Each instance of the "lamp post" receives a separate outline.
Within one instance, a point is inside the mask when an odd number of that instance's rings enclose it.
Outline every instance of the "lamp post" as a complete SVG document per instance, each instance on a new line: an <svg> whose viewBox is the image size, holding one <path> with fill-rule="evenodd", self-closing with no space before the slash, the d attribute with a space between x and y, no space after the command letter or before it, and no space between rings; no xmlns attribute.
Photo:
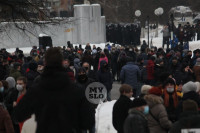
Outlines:
<svg viewBox="0 0 200 133"><path fill-rule="evenodd" d="M163 8L159 7L160 8L155 9L154 13L157 17L157 22L156 26L157 26L155 37L158 37L158 25L159 21L158 23L159 19L158 21L159 18L164 12Z"/></svg>
<svg viewBox="0 0 200 133"><path fill-rule="evenodd" d="M171 25L171 40L173 40L173 36L174 26L174 18L173 14L170 15Z"/></svg>
<svg viewBox="0 0 200 133"><path fill-rule="evenodd" d="M135 12L135 16L138 17L142 16L141 15L141 11L140 10L136 10Z"/></svg>
<svg viewBox="0 0 200 133"><path fill-rule="evenodd" d="M147 16L147 20L148 32L148 47L150 47L149 42L149 16Z"/></svg>

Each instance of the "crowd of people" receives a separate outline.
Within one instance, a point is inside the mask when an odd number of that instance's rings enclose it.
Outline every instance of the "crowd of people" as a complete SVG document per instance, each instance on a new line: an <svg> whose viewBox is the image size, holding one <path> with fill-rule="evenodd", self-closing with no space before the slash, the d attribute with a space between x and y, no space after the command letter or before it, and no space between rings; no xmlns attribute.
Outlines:
<svg viewBox="0 0 200 133"><path fill-rule="evenodd" d="M107 42L112 42L118 44L128 45L132 45L136 46L140 45L141 28L140 24L136 22L132 24L107 24L106 27L106 36Z"/></svg>
<svg viewBox="0 0 200 133"><path fill-rule="evenodd" d="M88 132L95 133L95 110L96 106L88 101L85 96L85 90L88 85L93 82L100 82L107 88L107 101L112 101L111 92L114 81L123 84L120 88L120 97L115 104L113 108L113 125L119 133L127 133L131 132L144 133L166 133L170 130L170 133L180 132L181 128L197 128L200 117L198 113L200 105L200 48L193 51L183 48L179 42L177 49L149 48L144 40L139 49L134 45L123 46L112 44L107 44L104 49L89 44L89 42L83 50L82 45L74 47L69 41L67 46L59 47L53 47L46 50L41 50L34 46L31 51L29 56L25 56L22 50L17 47L15 53L8 53L5 48L0 50L0 110L1 115L0 128L0 132L13 133L25 133L30 126L30 120L35 129L28 130L29 133L35 132L40 133L48 132L73 133L84 133ZM129 98L136 97L133 101ZM38 122L34 124L34 119Z"/></svg>
<svg viewBox="0 0 200 133"><path fill-rule="evenodd" d="M161 31L163 34L163 43L162 48L163 46L163 49L166 44L168 49L171 44L171 49L176 49L179 45L177 44L182 44L179 46L186 48L184 49L189 49L189 41L191 41L200 40L200 22L196 22L198 23L194 25L191 25L188 21L186 25L179 24L177 28L175 26L171 26L170 24L165 25ZM171 38L171 31L173 31L173 38Z"/></svg>

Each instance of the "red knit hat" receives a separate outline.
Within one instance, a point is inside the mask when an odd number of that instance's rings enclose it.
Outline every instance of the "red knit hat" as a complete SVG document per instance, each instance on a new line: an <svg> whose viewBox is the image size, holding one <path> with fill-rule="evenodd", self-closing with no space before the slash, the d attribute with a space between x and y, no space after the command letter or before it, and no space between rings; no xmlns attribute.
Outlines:
<svg viewBox="0 0 200 133"><path fill-rule="evenodd" d="M149 90L149 94L153 94L159 96L163 95L162 94L162 92L160 88L158 87L153 87Z"/></svg>

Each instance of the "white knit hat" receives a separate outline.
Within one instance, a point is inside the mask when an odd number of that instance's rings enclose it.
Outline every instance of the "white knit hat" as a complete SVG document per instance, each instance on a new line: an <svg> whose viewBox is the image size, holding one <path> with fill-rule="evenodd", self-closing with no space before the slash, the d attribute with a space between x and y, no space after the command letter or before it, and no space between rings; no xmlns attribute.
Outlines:
<svg viewBox="0 0 200 133"><path fill-rule="evenodd" d="M143 85L141 88L141 93L144 94L148 94L148 91L153 87L149 85Z"/></svg>
<svg viewBox="0 0 200 133"><path fill-rule="evenodd" d="M197 87L197 86L194 82L191 81L187 82L187 83L183 85L182 90L183 93L187 93L191 91L195 91L196 93Z"/></svg>

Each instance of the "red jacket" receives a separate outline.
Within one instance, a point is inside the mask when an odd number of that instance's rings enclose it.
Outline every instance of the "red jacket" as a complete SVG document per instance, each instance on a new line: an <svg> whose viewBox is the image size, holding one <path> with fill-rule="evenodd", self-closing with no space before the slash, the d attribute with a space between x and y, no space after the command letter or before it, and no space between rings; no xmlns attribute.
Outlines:
<svg viewBox="0 0 200 133"><path fill-rule="evenodd" d="M153 80L154 78L154 67L155 65L153 61L152 60L148 60L147 67L147 80Z"/></svg>

